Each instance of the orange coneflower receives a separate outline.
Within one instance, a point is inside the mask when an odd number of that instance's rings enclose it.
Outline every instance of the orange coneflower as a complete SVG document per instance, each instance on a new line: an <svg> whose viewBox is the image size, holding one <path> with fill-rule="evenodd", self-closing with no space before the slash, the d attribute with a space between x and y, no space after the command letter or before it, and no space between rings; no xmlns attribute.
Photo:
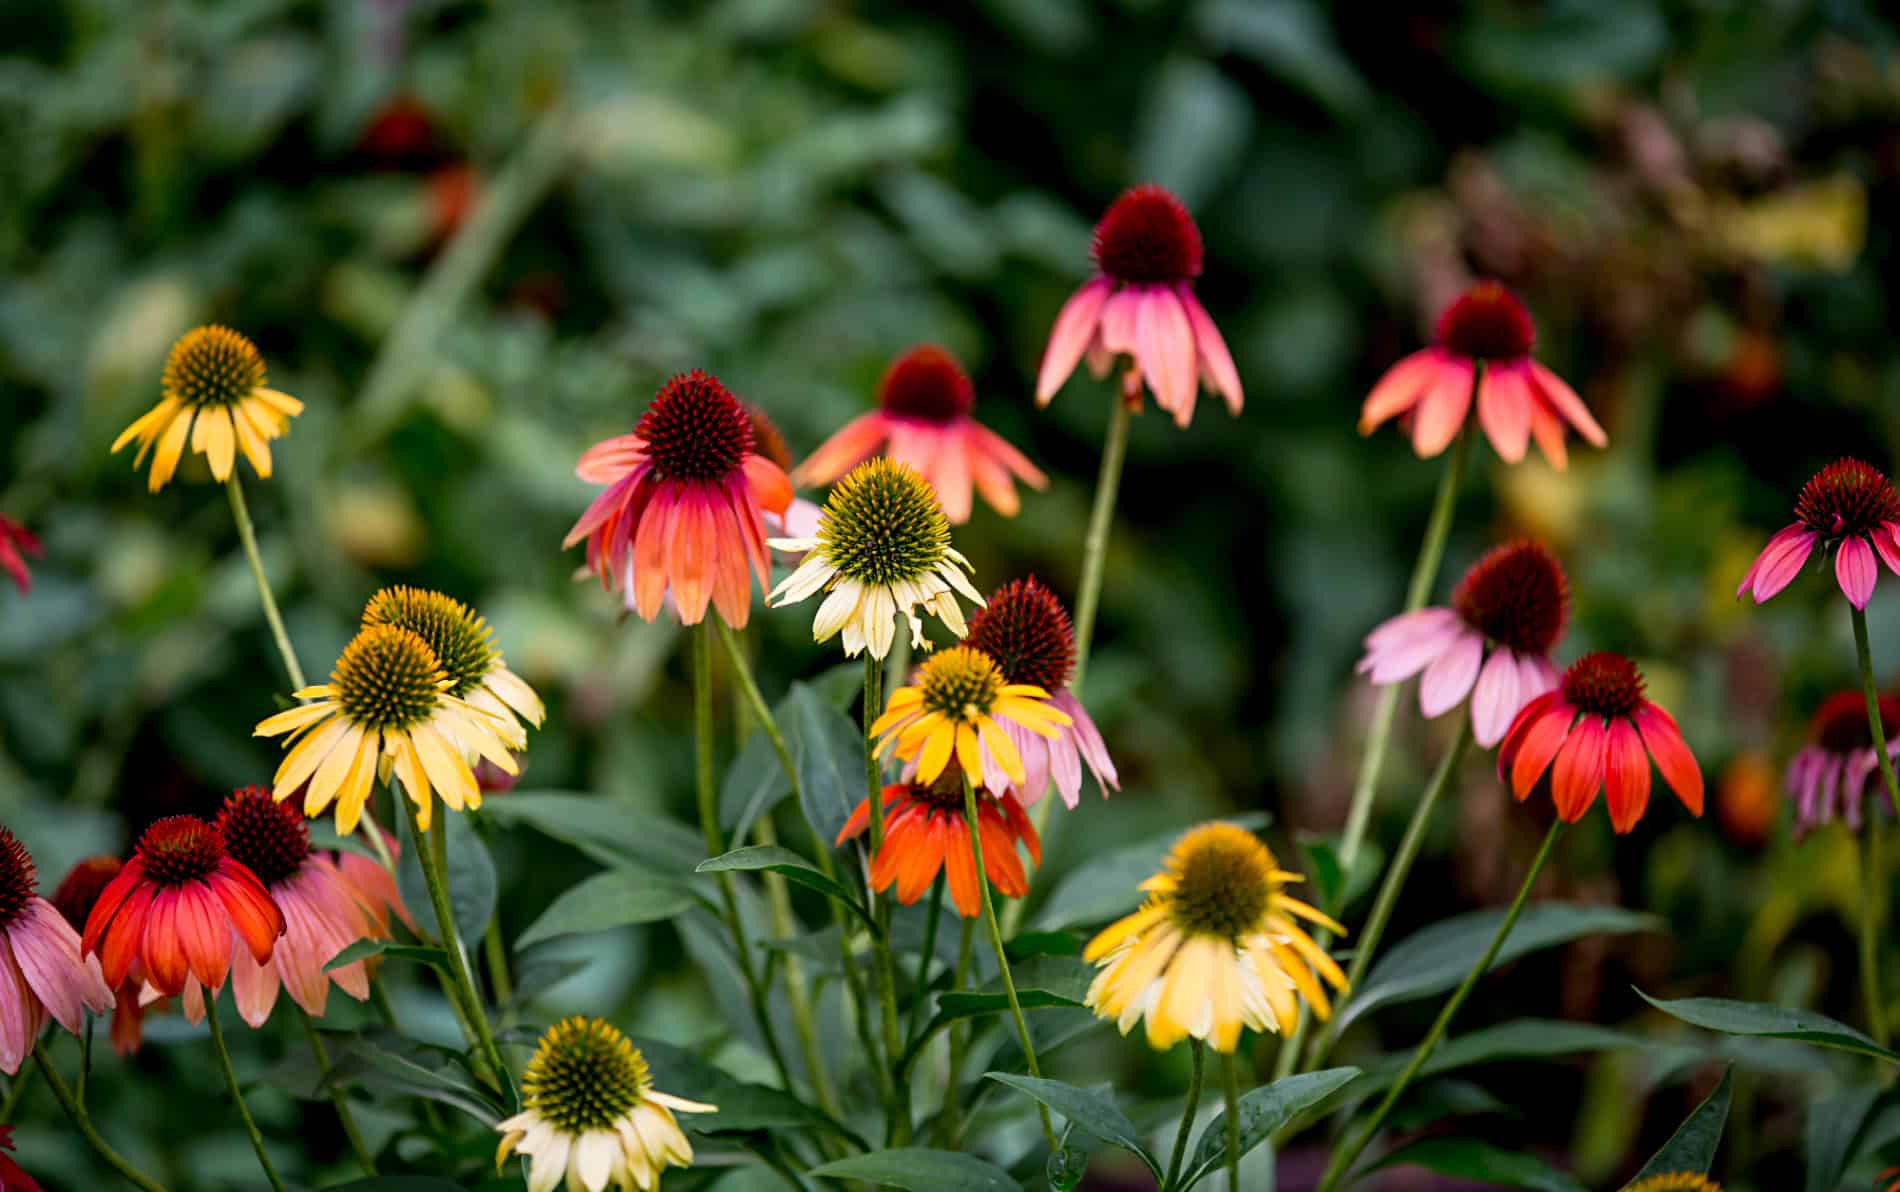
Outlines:
<svg viewBox="0 0 1900 1192"><path fill-rule="evenodd" d="M883 714L868 728L880 754L891 751L902 761L917 760L916 781L929 784L945 771L953 755L964 773L974 777L982 775L984 748L1015 785L1025 782L1024 762L1001 724L1012 722L1042 737L1052 737L1072 719L1049 704L1047 692L1038 686L1008 683L992 657L964 644L934 655L917 669L915 683L892 691Z"/></svg>
<svg viewBox="0 0 1900 1192"><path fill-rule="evenodd" d="M879 893L895 885L898 902L909 906L923 896L942 871L959 914L968 919L981 915L981 891L967 823L962 770L952 764L931 783L896 783L883 788L884 830L882 846L871 861L870 884ZM1026 847L1033 863L1040 866L1041 852L1039 836L1013 793L995 795L979 791L977 801L985 873L993 890L1005 897L1026 897L1030 883L1017 851L1018 843ZM864 799L849 818L834 843L840 846L868 830L870 800Z"/></svg>
<svg viewBox="0 0 1900 1192"><path fill-rule="evenodd" d="M82 958L79 936L63 916L37 892L37 869L23 844L6 827L0 827L0 1070L14 1076L37 1041L49 1017L77 1035L84 1026L86 1011L103 1012L113 1004L113 996L96 961Z"/></svg>
<svg viewBox="0 0 1900 1192"><path fill-rule="evenodd" d="M295 398L268 387L264 361L254 343L231 328L213 325L192 329L173 346L163 369L161 402L128 426L111 446L114 453L135 440L139 443L135 469L157 444L147 486L156 493L172 478L189 436L192 451L206 456L214 477L222 483L232 475L235 458L240 449L260 477L271 476L272 464L269 442L287 433L290 418L302 412L303 404Z"/></svg>

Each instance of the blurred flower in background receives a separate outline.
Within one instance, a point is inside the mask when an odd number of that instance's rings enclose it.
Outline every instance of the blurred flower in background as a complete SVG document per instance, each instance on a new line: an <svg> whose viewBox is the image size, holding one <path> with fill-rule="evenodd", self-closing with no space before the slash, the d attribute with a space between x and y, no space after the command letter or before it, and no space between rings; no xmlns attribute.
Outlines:
<svg viewBox="0 0 1900 1192"><path fill-rule="evenodd" d="M1884 795L1884 785L1877 779L1878 763L1865 696L1859 689L1842 689L1820 702L1809 723L1805 744L1788 760L1785 781L1786 792L1794 801L1793 837L1798 841L1818 827L1841 819L1852 832L1861 829L1863 803ZM1889 757L1900 754L1900 698L1884 693L1877 699ZM1888 813L1900 811L1888 803Z"/></svg>
<svg viewBox="0 0 1900 1192"><path fill-rule="evenodd" d="M43 549L37 537L19 523L0 514L0 569L9 575L22 595L30 592L31 578L24 556L39 558Z"/></svg>
<svg viewBox="0 0 1900 1192"><path fill-rule="evenodd" d="M236 452L241 451L260 478L273 474L269 442L287 433L290 419L304 411L301 401L268 387L263 356L249 339L225 326L209 325L191 330L174 345L164 365L161 402L126 428L110 447L113 454L134 441L140 445L133 466L141 466L148 451L154 451L148 486L155 493L173 476L188 439L192 452L206 456L214 479L222 482L231 477Z"/></svg>

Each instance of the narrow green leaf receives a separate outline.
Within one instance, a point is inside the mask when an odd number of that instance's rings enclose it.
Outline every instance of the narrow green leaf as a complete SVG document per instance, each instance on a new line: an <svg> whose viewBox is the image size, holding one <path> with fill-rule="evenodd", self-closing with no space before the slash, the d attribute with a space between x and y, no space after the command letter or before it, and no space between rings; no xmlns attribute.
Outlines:
<svg viewBox="0 0 1900 1192"><path fill-rule="evenodd" d="M358 961L380 956L384 957L417 961L447 971L449 955L443 948L401 945L380 939L361 939L339 952L322 967L328 972Z"/></svg>
<svg viewBox="0 0 1900 1192"><path fill-rule="evenodd" d="M778 846L747 846L700 862L695 869L700 873L767 870L779 873L792 881L832 898L848 908L875 930L876 924L864 908L843 885L824 874L799 854Z"/></svg>
<svg viewBox="0 0 1900 1192"><path fill-rule="evenodd" d="M860 727L810 685L794 682L781 706L780 724L800 777L802 804L807 818L826 842L834 840L865 793L865 738Z"/></svg>
<svg viewBox="0 0 1900 1192"><path fill-rule="evenodd" d="M436 828L447 833L444 877L455 925L463 940L480 939L492 916L498 899L498 877L488 850L464 815L451 813L446 808L438 809ZM418 848L428 846L406 831L407 846L397 864L398 887L406 905L424 921L433 933L435 926L429 893L418 859Z"/></svg>
<svg viewBox="0 0 1900 1192"><path fill-rule="evenodd" d="M633 1039L650 1065L655 1086L664 1090L690 1089L692 1098L719 1106L713 1114L681 1114L681 1125L699 1134L742 1133L788 1130L817 1130L831 1132L863 1149L866 1145L853 1131L783 1090L742 1082L691 1051L650 1038Z"/></svg>
<svg viewBox="0 0 1900 1192"><path fill-rule="evenodd" d="M1242 1158L1296 1116L1316 1106L1352 1082L1360 1073L1358 1068L1340 1067L1285 1078L1253 1090L1242 1096L1238 1105L1240 1121L1239 1153ZM1187 1188L1227 1165L1226 1115L1223 1110L1205 1126L1181 1188Z"/></svg>
<svg viewBox="0 0 1900 1192"><path fill-rule="evenodd" d="M1074 869L1056 887L1035 918L1038 928L1048 930L1102 922L1134 910L1139 899L1138 884L1159 871L1165 855L1184 832L1179 828L1102 854ZM1227 821L1253 832L1266 827L1270 818L1260 812L1233 817Z"/></svg>
<svg viewBox="0 0 1900 1192"><path fill-rule="evenodd" d="M491 1128L501 1119L501 1107L459 1067L448 1053L410 1041L385 1031L341 1040L342 1046L333 1054L333 1066L325 1085L330 1088L357 1086L402 1096L418 1097L451 1106Z"/></svg>
<svg viewBox="0 0 1900 1192"><path fill-rule="evenodd" d="M1075 957L1044 956L1034 958L1012 971L1019 1002L1024 1009L1081 1008L1093 976L1093 967ZM937 1012L903 1056L898 1069L904 1072L931 1037L959 1019L1008 1011L1008 996L998 980L977 990L939 994Z"/></svg>
<svg viewBox="0 0 1900 1192"><path fill-rule="evenodd" d="M985 1161L963 1153L917 1148L894 1148L841 1159L811 1169L810 1175L838 1180L862 1180L911 1192L1021 1192L1021 1185L1005 1171Z"/></svg>
<svg viewBox="0 0 1900 1192"><path fill-rule="evenodd" d="M1398 1166L1420 1166L1439 1173L1496 1185L1546 1192L1584 1192L1584 1185L1568 1174L1527 1153L1507 1151L1476 1139L1435 1135L1401 1147L1363 1170L1367 1172Z"/></svg>
<svg viewBox="0 0 1900 1192"><path fill-rule="evenodd" d="M1637 1174L1636 1180L1655 1175L1684 1172L1706 1175L1712 1167L1730 1109L1732 1069L1725 1069L1717 1085Z"/></svg>
<svg viewBox="0 0 1900 1192"><path fill-rule="evenodd" d="M517 950L556 936L589 933L672 918L695 904L695 896L684 884L668 877L638 869L619 869L597 874L562 893L514 942Z"/></svg>
<svg viewBox="0 0 1900 1192"><path fill-rule="evenodd" d="M523 826L566 844L606 866L615 867L632 862L663 873L683 874L691 871L693 858L703 856L704 840L699 831L675 820L643 810L626 801L570 792L515 792L486 802L481 813L498 824Z"/></svg>
<svg viewBox="0 0 1900 1192"><path fill-rule="evenodd" d="M777 754L762 729L755 728L747 737L722 779L719 795L719 818L730 839L745 839L756 820L767 814L791 792L791 785ZM775 720L785 715L785 704L773 712Z"/></svg>
<svg viewBox="0 0 1900 1192"><path fill-rule="evenodd" d="M1021 1091L1066 1118L1076 1126L1102 1140L1132 1152L1144 1162L1159 1180L1162 1174L1159 1164L1143 1145L1139 1132L1106 1092L1082 1088L1059 1081L992 1071L985 1074L986 1078Z"/></svg>
<svg viewBox="0 0 1900 1192"><path fill-rule="evenodd" d="M1877 1085L1848 1089L1831 1097L1812 1101L1807 1109L1804 1152L1807 1160L1804 1184L1805 1192L1835 1192L1840 1187L1856 1141L1882 1091Z"/></svg>
<svg viewBox="0 0 1900 1192"><path fill-rule="evenodd" d="M1900 1064L1900 1054L1885 1048L1858 1030L1811 1011L1765 1003L1755 1003L1716 998L1656 999L1638 989L1639 995L1666 1014L1705 1029L1738 1036L1780 1038L1867 1055Z"/></svg>

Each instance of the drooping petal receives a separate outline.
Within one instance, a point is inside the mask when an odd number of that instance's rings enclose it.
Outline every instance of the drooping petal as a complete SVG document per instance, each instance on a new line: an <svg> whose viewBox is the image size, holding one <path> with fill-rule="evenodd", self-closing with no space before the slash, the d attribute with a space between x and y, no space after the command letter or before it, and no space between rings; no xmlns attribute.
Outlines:
<svg viewBox="0 0 1900 1192"><path fill-rule="evenodd" d="M1186 282L1180 282L1175 288L1192 327L1201 370L1209 382L1209 386L1223 397L1231 414L1238 415L1243 407L1244 396L1240 379L1226 344L1213 320Z"/></svg>
<svg viewBox="0 0 1900 1192"><path fill-rule="evenodd" d="M1631 832L1646 810L1651 785L1649 758L1636 727L1627 718L1617 717L1609 726L1605 750L1604 777L1607 805L1614 831L1622 835Z"/></svg>
<svg viewBox="0 0 1900 1192"><path fill-rule="evenodd" d="M1604 752L1608 736L1602 718L1586 714L1566 737L1556 756L1552 769L1551 792L1558 817L1569 823L1576 823L1588 809L1603 784L1605 763Z"/></svg>
<svg viewBox="0 0 1900 1192"><path fill-rule="evenodd" d="M1413 439L1415 453L1421 458L1431 458L1443 452L1463 428L1472 401L1473 371L1470 362L1447 355L1441 362L1429 387L1420 399L1414 414Z"/></svg>
<svg viewBox="0 0 1900 1192"><path fill-rule="evenodd" d="M1193 331L1186 314L1174 292L1165 288L1153 288L1144 293L1139 311L1137 330L1137 358L1159 405L1171 414L1178 426L1185 427L1191 420L1198 387Z"/></svg>
<svg viewBox="0 0 1900 1192"><path fill-rule="evenodd" d="M854 419L836 432L793 470L790 480L791 484L800 487L830 484L876 453L883 444L889 432L890 422L881 410L873 410Z"/></svg>
<svg viewBox="0 0 1900 1192"><path fill-rule="evenodd" d="M1799 523L1794 523L1773 535L1749 568L1736 592L1738 600L1745 592L1752 592L1757 605L1764 602L1782 590L1801 572L1817 540L1817 536Z"/></svg>
<svg viewBox="0 0 1900 1192"><path fill-rule="evenodd" d="M1477 676L1483 659L1483 638L1473 630L1465 629L1425 671L1418 686L1421 712L1428 719L1436 717L1456 706L1468 695Z"/></svg>
<svg viewBox="0 0 1900 1192"><path fill-rule="evenodd" d="M1363 403L1358 428L1360 435L1368 435L1384 422L1412 408L1438 375L1442 354L1431 347L1405 357L1388 370L1375 385Z"/></svg>
<svg viewBox="0 0 1900 1192"><path fill-rule="evenodd" d="M1498 647L1486 662L1476 681L1473 691L1471 709L1473 738L1480 747L1488 749L1499 743L1515 716L1525 696L1520 685L1521 672L1513 651Z"/></svg>
<svg viewBox="0 0 1900 1192"><path fill-rule="evenodd" d="M1038 373L1036 388L1037 405L1046 405L1071 374L1095 335L1102 310L1115 285L1106 276L1099 276L1086 283L1067 300L1056 318Z"/></svg>
<svg viewBox="0 0 1900 1192"><path fill-rule="evenodd" d="M1835 570L1839 586L1855 609L1864 609L1873 592L1878 574L1878 568L1873 551L1866 539L1859 535L1843 539L1836 551Z"/></svg>
<svg viewBox="0 0 1900 1192"><path fill-rule="evenodd" d="M1576 430L1587 441L1600 449L1607 444L1607 435L1592 415L1582 400L1566 382L1549 369L1531 360L1528 365L1531 379L1540 394L1563 420Z"/></svg>
<svg viewBox="0 0 1900 1192"><path fill-rule="evenodd" d="M1480 424L1500 458L1509 463L1521 462L1528 450L1532 410L1536 401L1524 361L1488 363L1479 387L1477 412Z"/></svg>
<svg viewBox="0 0 1900 1192"><path fill-rule="evenodd" d="M1702 774L1675 721L1666 710L1654 703L1644 701L1631 716L1665 781L1694 815L1701 816L1704 804L1704 787Z"/></svg>

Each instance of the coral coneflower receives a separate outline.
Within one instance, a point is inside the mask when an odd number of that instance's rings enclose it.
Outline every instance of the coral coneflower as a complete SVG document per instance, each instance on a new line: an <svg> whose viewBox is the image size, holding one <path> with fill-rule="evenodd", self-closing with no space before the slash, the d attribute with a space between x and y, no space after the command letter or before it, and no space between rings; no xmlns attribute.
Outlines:
<svg viewBox="0 0 1900 1192"><path fill-rule="evenodd" d="M1875 777L1878 765L1864 694L1858 689L1843 689L1821 702L1810 722L1807 743L1789 760L1784 785L1796 804L1792 832L1797 841L1817 827L1841 818L1855 832L1862 826L1862 802L1885 788ZM1877 699L1889 756L1900 754L1900 698L1883 694Z"/></svg>
<svg viewBox="0 0 1900 1192"><path fill-rule="evenodd" d="M302 787L304 813L315 818L335 802L337 831L346 835L354 831L382 766L390 765L417 809L418 821L426 831L432 817L433 791L453 810L480 806L481 795L466 754L487 758L506 770L516 765L501 735L506 729L493 714L448 694L452 682L432 649L418 634L394 625L371 625L360 630L339 656L328 684L311 686L293 694L311 701L267 718L254 729L257 736L287 735L288 751L273 780L273 796L282 801Z"/></svg>
<svg viewBox="0 0 1900 1192"><path fill-rule="evenodd" d="M1627 1185L1622 1192L1722 1192L1722 1185L1704 1175L1690 1172L1677 1172L1653 1175Z"/></svg>
<svg viewBox="0 0 1900 1192"><path fill-rule="evenodd" d="M932 784L946 769L953 755L963 771L973 777L982 773L984 748L1016 787L1026 781L1022 759L1001 724L1011 722L1037 735L1050 739L1071 722L1069 715L1049 705L1046 691L1034 685L1009 683L991 656L964 644L930 657L917 670L914 683L891 692L885 710L869 728L880 754L891 751L902 761L916 760L916 781Z"/></svg>
<svg viewBox="0 0 1900 1192"><path fill-rule="evenodd" d="M939 346L922 344L907 351L892 363L878 387L879 409L853 420L827 440L791 474L794 484L829 484L880 450L893 459L913 466L935 489L945 514L952 525L966 522L972 511L972 486L1000 514L1013 517L1021 507L1011 476L1041 490L1048 480L1022 453L970 416L975 397L973 385L955 357Z"/></svg>
<svg viewBox="0 0 1900 1192"><path fill-rule="evenodd" d="M245 950L234 949L232 983L234 999L241 1016L254 1028L263 1026L274 1006L281 986L304 1012L322 1018L331 981L359 1002L368 999L368 974L361 960L326 972L325 967L340 952L361 939L387 937L376 932L349 886L329 860L310 849L307 823L295 807L275 802L267 789L253 786L236 791L225 801L216 824L230 856L251 869L285 917L286 930L267 960L259 963Z"/></svg>
<svg viewBox="0 0 1900 1192"><path fill-rule="evenodd" d="M873 890L881 892L895 885L898 902L911 906L929 890L940 871L945 873L953 900L961 916L974 919L981 914L981 891L966 818L962 771L953 764L929 784L907 782L885 786L883 846L871 860L870 881ZM1040 837L1013 793L1006 791L996 796L979 791L977 799L984 868L991 887L1003 897L1020 898L1028 894L1029 880L1016 848L1025 845L1034 864L1041 865ZM861 801L837 837L838 846L866 831L869 820L869 799Z"/></svg>
<svg viewBox="0 0 1900 1192"><path fill-rule="evenodd" d="M929 650L921 613L933 614L961 638L966 628L957 595L980 605L983 599L967 577L969 562L951 546L949 525L929 484L911 467L880 456L858 466L832 488L813 537L772 539L773 549L804 554L802 563L769 594L768 604L777 607L799 602L823 590L828 593L814 617L813 638L821 642L841 633L846 656L855 656L868 648L874 658L885 658L894 641L898 616L908 620L913 647Z"/></svg>
<svg viewBox="0 0 1900 1192"><path fill-rule="evenodd" d="M1166 1050L1190 1035L1227 1054L1236 1050L1243 1026L1259 1031L1289 1032L1296 1027L1301 999L1323 1020L1332 1009L1324 984L1344 992L1346 975L1296 920L1305 919L1340 935L1344 929L1324 914L1281 892L1300 876L1280 870L1270 850L1249 832L1230 824L1212 822L1189 831L1172 848L1161 872L1140 884L1147 897L1139 910L1104 929L1085 947L1084 960L1100 965L1085 1002L1099 1017L1114 1020L1124 1035L1144 1017L1149 1045Z"/></svg>
<svg viewBox="0 0 1900 1192"><path fill-rule="evenodd" d="M751 422L754 439L754 451L788 474L794 471L792 456L782 433L763 408L754 403L745 401L744 405ZM819 505L811 500L794 495L788 507L782 511L765 510L764 521L769 537L806 537L815 534L820 510Z"/></svg>
<svg viewBox="0 0 1900 1192"><path fill-rule="evenodd" d="M530 686L506 666L501 650L493 643L493 632L483 617L459 601L437 592L403 586L380 589L364 606L362 625L394 625L419 635L435 654L449 680L447 694L491 714L491 721L511 749L523 749L526 738L520 720L538 727L545 717L545 706ZM507 773L514 773L496 763L488 763Z"/></svg>
<svg viewBox="0 0 1900 1192"><path fill-rule="evenodd" d="M1025 777L1017 787L985 749L984 781L990 791L999 796L1012 788L1025 806L1035 805L1053 781L1066 807L1078 806L1085 765L1105 798L1110 789L1119 789L1118 774L1099 731L1070 687L1076 653L1071 619L1056 595L1034 576L1008 582L991 594L985 606L972 615L965 643L994 659L1006 683L1037 687L1049 693L1049 704L1067 715L1071 721L1046 737L1007 719L1000 724L1022 759Z"/></svg>
<svg viewBox="0 0 1900 1192"><path fill-rule="evenodd" d="M655 396L632 433L602 441L585 451L576 470L582 480L607 486L567 534L564 548L586 539L588 564L608 589L623 580L631 585L635 611L649 622L658 615L669 592L682 622L691 626L703 618L710 600L726 623L737 629L748 623L752 568L762 588L770 582L763 512L785 513L792 500L791 484L780 466L755 451L752 417L715 377L696 370L673 377Z"/></svg>
<svg viewBox="0 0 1900 1192"><path fill-rule="evenodd" d="M656 1090L644 1056L619 1030L601 1019L574 1016L557 1023L543 1035L521 1078L522 1112L500 1122L496 1127L504 1136L497 1150L497 1168L517 1151L529 1159L529 1192L550 1192L564 1181L569 1192L600 1192L611 1184L620 1189L657 1190L667 1166L690 1166L694 1153L673 1114L718 1112L716 1106L685 1100Z"/></svg>
<svg viewBox="0 0 1900 1192"><path fill-rule="evenodd" d="M1603 448L1608 438L1572 387L1531 357L1536 331L1529 313L1517 298L1498 282L1481 281L1468 288L1439 318L1434 344L1399 361L1382 377L1364 401L1358 429L1365 435L1392 417L1409 414L1414 449L1422 459L1440 454L1463 429L1472 404L1474 378L1483 367L1476 395L1478 422L1500 457L1511 464L1522 460L1533 438L1553 467L1566 468L1565 427L1574 428L1587 442Z"/></svg>
<svg viewBox="0 0 1900 1192"><path fill-rule="evenodd" d="M1221 334L1193 291L1203 266L1203 246L1199 230L1183 205L1166 189L1152 184L1133 187L1115 200L1095 228L1090 254L1098 272L1067 301L1056 320L1038 372L1037 402L1047 405L1085 356L1094 375L1105 376L1118 356L1124 358L1123 398L1136 403L1144 380L1159 406L1183 428L1190 423L1201 384L1220 394L1233 414L1241 412L1244 395L1238 374Z"/></svg>
<svg viewBox="0 0 1900 1192"><path fill-rule="evenodd" d="M1484 748L1495 746L1525 703L1558 685L1558 672L1548 656L1564 632L1567 614L1567 582L1560 564L1541 543L1522 541L1494 548L1471 567L1453 590L1450 607L1431 607L1393 617L1369 633L1358 669L1379 686L1402 682L1423 671L1419 687L1420 710L1428 718L1437 717L1470 697L1473 739Z"/></svg>
<svg viewBox="0 0 1900 1192"><path fill-rule="evenodd" d="M86 1011L103 1012L113 1005L113 995L95 960L82 959L81 940L71 924L37 892L37 869L23 844L6 827L0 827L0 1070L14 1076L34 1046L49 1017L76 1035L83 1028Z"/></svg>
<svg viewBox="0 0 1900 1192"><path fill-rule="evenodd" d="M1785 588L1799 573L1816 547L1835 553L1834 570L1839 587L1856 609L1864 609L1874 589L1879 570L1875 558L1900 575L1900 500L1887 476L1872 466L1852 458L1842 458L1816 474L1803 487L1794 506L1795 521L1772 536L1741 581L1736 598L1750 592L1759 605Z"/></svg>
<svg viewBox="0 0 1900 1192"><path fill-rule="evenodd" d="M0 570L7 572L22 595L30 591L31 576L23 556L40 557L43 548L38 538L19 523L4 515L0 515Z"/></svg>
<svg viewBox="0 0 1900 1192"><path fill-rule="evenodd" d="M250 339L229 328L213 325L188 331L171 349L162 374L162 397L158 404L127 427L110 448L115 453L136 439L140 446L133 466L140 467L148 450L156 446L147 486L156 493L172 478L189 436L192 451L206 456L214 477L221 482L231 477L236 454L240 449L259 477L270 477L272 464L269 442L287 433L290 418L302 412L301 401L268 387L264 359Z"/></svg>
<svg viewBox="0 0 1900 1192"><path fill-rule="evenodd" d="M92 909L105 889L123 868L123 862L115 856L100 855L82 859L62 878L50 902L77 933L83 931ZM134 1054L142 1044L142 1023L146 1008L141 997L144 981L139 967L135 962L126 980L114 988L115 1003L110 1030L110 1039L115 1052L122 1056Z"/></svg>
<svg viewBox="0 0 1900 1192"><path fill-rule="evenodd" d="M1672 716L1645 696L1645 681L1634 663L1620 655L1598 651L1578 659L1564 673L1557 688L1527 703L1507 731L1499 755L1499 775L1507 780L1519 802L1528 797L1548 771L1556 813L1566 822L1576 823L1604 790L1613 828L1618 834L1631 831L1644 814L1650 794L1652 757L1666 782L1693 815L1702 815L1704 794L1702 775Z"/></svg>
<svg viewBox="0 0 1900 1192"><path fill-rule="evenodd" d="M157 820L143 833L131 858L103 890L88 917L82 940L85 954L97 954L106 983L114 988L124 984L135 962L141 967L145 981L160 994L179 997L192 982L216 995L230 972L234 938L260 965L268 960L285 927L284 917L261 882L244 864L227 855L215 826L186 815Z"/></svg>
<svg viewBox="0 0 1900 1192"><path fill-rule="evenodd" d="M413 932L419 934L416 924L405 905L394 877L391 872L375 859L350 850L340 849L331 853L330 858L368 920L374 933L385 938L390 934L389 922L392 914ZM391 859L400 858L400 842L396 836L379 828L371 828L379 834Z"/></svg>

